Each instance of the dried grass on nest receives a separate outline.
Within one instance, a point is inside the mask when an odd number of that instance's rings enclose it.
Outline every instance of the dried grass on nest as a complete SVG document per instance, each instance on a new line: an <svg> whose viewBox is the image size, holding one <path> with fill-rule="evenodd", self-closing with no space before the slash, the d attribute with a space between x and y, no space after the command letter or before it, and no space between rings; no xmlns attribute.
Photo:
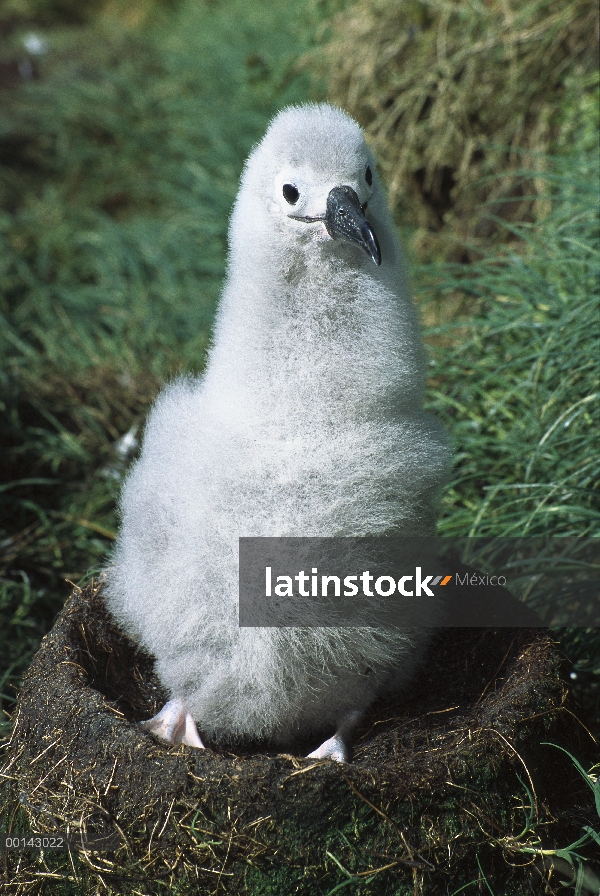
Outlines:
<svg viewBox="0 0 600 896"><path fill-rule="evenodd" d="M417 0L395 4L382 0L360 0L327 22L322 46L308 57L308 64L325 78L330 99L347 109L363 125L379 159L393 207L400 207L403 221L419 228L414 243L421 251L461 258L465 244L482 249L497 232L490 213L512 222L543 218L548 211L548 180L535 177L547 169L546 155L570 139L564 124L580 103L582 92L597 83L598 11L594 0L508 0L479 0L466 4L456 0Z"/></svg>
<svg viewBox="0 0 600 896"><path fill-rule="evenodd" d="M65 858L62 868L31 853L18 860L5 854L6 869L18 894L41 894L47 881L72 880L86 892L134 892L142 880L146 892L161 892L161 884L208 891L245 892L247 873L269 875L320 867L328 835L366 809L377 824L367 835L371 856L391 856L390 869L423 876L444 861L449 839L443 824L421 826L424 807L443 813L458 782L485 780L486 799L503 804L501 769L518 761L518 748L535 732L552 727L563 698L556 655L546 634L532 631L455 629L440 634L418 681L407 696L375 706L357 744L353 764L346 766L247 749L235 753L222 749L201 751L163 745L133 724L155 712L166 697L153 673L153 661L119 632L106 613L98 584L73 593L34 659L23 686L3 778L13 795L9 829L19 830L25 811L33 831L51 832L57 828L79 836L116 835L118 846L113 853L80 851L77 866ZM413 818L398 828L403 809Z"/></svg>

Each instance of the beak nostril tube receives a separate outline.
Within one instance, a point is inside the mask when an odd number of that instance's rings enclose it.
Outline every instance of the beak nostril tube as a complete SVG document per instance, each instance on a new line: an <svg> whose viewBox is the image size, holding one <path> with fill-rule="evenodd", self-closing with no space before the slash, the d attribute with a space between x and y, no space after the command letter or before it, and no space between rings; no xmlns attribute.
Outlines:
<svg viewBox="0 0 600 896"><path fill-rule="evenodd" d="M375 264L381 265L381 252L376 233L364 214L367 205L361 206L359 198L355 191L349 186L339 186L332 189L328 195L327 204L327 210L324 221L328 233L334 239L354 243L360 246L370 257Z"/></svg>

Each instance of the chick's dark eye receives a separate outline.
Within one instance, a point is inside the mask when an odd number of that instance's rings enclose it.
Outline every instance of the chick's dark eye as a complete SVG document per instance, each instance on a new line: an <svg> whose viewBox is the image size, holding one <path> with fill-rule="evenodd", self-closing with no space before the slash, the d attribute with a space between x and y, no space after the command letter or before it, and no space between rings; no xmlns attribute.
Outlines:
<svg viewBox="0 0 600 896"><path fill-rule="evenodd" d="M365 173L365 179L368 186L372 186L373 177L372 172L370 166L367 166Z"/></svg>
<svg viewBox="0 0 600 896"><path fill-rule="evenodd" d="M298 200L299 196L299 192L297 188L292 184L283 184L283 193L284 197L289 204L294 205Z"/></svg>

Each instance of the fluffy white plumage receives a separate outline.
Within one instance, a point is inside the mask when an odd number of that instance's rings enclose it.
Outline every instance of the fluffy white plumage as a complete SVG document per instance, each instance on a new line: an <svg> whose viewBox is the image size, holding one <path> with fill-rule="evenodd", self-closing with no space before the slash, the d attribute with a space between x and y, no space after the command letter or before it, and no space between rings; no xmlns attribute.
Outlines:
<svg viewBox="0 0 600 896"><path fill-rule="evenodd" d="M372 156L356 123L340 110L326 105L306 105L281 111L247 161L231 221L228 273L204 376L177 380L162 392L149 417L141 455L122 489L122 528L105 589L108 607L126 632L157 658L156 672L178 706L197 722L200 731L216 742L258 738L281 745L339 725L367 707L382 688L399 686L410 674L425 641L425 635L357 629L240 629L237 622L239 536L320 536L371 535L392 530L405 535L433 534L435 503L448 461L445 440L437 423L423 411L424 363L416 315L407 291L403 263ZM193 737L161 731L159 723L152 729L174 741L195 742ZM378 264L375 233L380 242L382 262ZM342 756L326 747L321 755Z"/></svg>

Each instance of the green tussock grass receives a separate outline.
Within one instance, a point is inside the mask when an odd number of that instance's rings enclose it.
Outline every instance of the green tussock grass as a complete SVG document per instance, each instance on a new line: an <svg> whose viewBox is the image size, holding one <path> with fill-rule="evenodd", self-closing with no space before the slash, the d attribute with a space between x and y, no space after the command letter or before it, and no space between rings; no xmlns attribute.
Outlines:
<svg viewBox="0 0 600 896"><path fill-rule="evenodd" d="M432 408L446 421L455 445L455 473L444 497L440 534L483 536L599 535L600 458L594 442L600 425L598 249L598 158L594 152L581 156L546 160L553 169L544 179L552 211L536 225L516 224L509 229L514 242L474 264L429 266L420 269L421 284L439 309L446 299L468 306L468 314L458 314L454 320L429 328Z"/></svg>
<svg viewBox="0 0 600 896"><path fill-rule="evenodd" d="M429 397L431 406L445 422L454 443L454 471L443 497L439 533L447 536L504 537L535 536L539 550L536 571L542 573L546 556L556 556L555 547L546 540L561 536L599 537L600 533L600 456L596 447L600 425L600 333L598 179L598 153L590 149L575 155L547 159L546 192L550 213L536 224L512 224L510 244L469 265L451 264L421 266L415 275L426 316L443 320L427 329L431 375ZM572 663L572 689L596 731L600 733L600 637L598 629L573 628L560 632L562 645ZM564 550L577 562L592 563L591 574L598 578L598 551L590 562L589 550L578 541L569 541ZM531 598L543 607L550 579L541 578ZM444 301L458 312L450 323Z"/></svg>

